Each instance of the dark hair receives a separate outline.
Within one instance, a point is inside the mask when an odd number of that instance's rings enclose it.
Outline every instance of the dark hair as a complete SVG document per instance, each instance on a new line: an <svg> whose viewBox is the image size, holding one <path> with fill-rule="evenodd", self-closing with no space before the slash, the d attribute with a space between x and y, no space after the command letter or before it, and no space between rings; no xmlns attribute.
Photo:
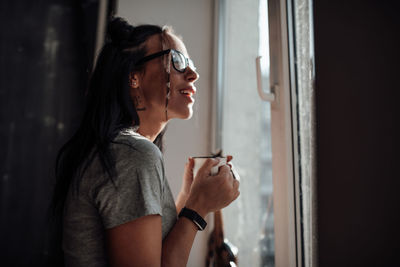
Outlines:
<svg viewBox="0 0 400 267"><path fill-rule="evenodd" d="M115 172L115 164L109 146L112 141L121 129L140 124L139 118L130 96L129 77L132 72L142 70L143 66L138 66L134 64L146 54L146 42L152 35L162 34L163 30L160 26L150 25L131 26L124 20L120 18L115 18L109 23L105 43L98 57L96 66L91 76L86 96L86 106L81 123L77 131L69 141L60 149L56 161L56 184L54 190L51 210L54 217L60 225L67 194L73 180L77 181L81 178L94 156L98 156L104 170L112 180ZM162 150L163 131L156 139L154 143Z"/></svg>

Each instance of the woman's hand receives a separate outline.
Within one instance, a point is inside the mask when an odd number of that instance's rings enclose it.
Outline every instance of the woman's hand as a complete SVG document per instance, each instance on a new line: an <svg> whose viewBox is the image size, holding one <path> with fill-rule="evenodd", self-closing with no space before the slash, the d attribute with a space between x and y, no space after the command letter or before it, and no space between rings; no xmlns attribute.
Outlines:
<svg viewBox="0 0 400 267"><path fill-rule="evenodd" d="M220 160L209 158L199 170L192 183L190 193L186 202L186 207L194 210L203 217L209 213L223 208L227 206L238 197L240 193L238 189L239 187L239 181L234 179L229 165L225 165L221 166L217 175L211 175L211 168L219 163ZM233 158L229 155L228 160L229 161Z"/></svg>
<svg viewBox="0 0 400 267"><path fill-rule="evenodd" d="M194 159L190 157L189 159L188 157L188 162L185 163L183 178L182 184L180 192L181 195L188 197L190 192L191 186L193 182L194 179L193 174L194 163ZM227 158L227 162L229 162L231 161L233 157L230 155L228 155Z"/></svg>
<svg viewBox="0 0 400 267"><path fill-rule="evenodd" d="M179 213L182 208L187 200L190 193L191 186L193 182L193 172L194 162L193 158L189 158L185 165L184 169L182 185L176 201L177 212Z"/></svg>
<svg viewBox="0 0 400 267"><path fill-rule="evenodd" d="M193 182L193 174L194 160L193 158L189 158L185 165L182 184L181 191L179 191L183 194L188 196L189 195L191 186Z"/></svg>

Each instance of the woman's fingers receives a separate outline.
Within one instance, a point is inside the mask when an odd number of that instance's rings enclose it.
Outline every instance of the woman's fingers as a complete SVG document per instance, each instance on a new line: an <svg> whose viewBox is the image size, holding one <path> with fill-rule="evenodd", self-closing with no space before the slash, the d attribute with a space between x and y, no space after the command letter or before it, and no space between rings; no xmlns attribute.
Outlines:
<svg viewBox="0 0 400 267"><path fill-rule="evenodd" d="M188 160L189 160L188 164L189 162L189 167L192 168L194 167L194 159L191 157L190 156Z"/></svg>
<svg viewBox="0 0 400 267"><path fill-rule="evenodd" d="M186 163L185 162L184 171L184 176L187 180L187 178L192 178L193 180L193 172L194 160L191 158L190 157Z"/></svg>
<svg viewBox="0 0 400 267"><path fill-rule="evenodd" d="M218 165L218 164L220 160L217 158L208 158L200 168L199 171L199 173L204 173L208 175L211 174L211 170L214 166Z"/></svg>
<svg viewBox="0 0 400 267"><path fill-rule="evenodd" d="M219 174L222 176L227 175L231 175L229 174L231 169L230 170L230 166L226 165L223 165L219 167Z"/></svg>
<svg viewBox="0 0 400 267"><path fill-rule="evenodd" d="M235 195L233 199L234 200L236 200L240 195L240 190L239 192L238 187L236 191L235 190Z"/></svg>
<svg viewBox="0 0 400 267"><path fill-rule="evenodd" d="M234 166L234 164L230 161L234 158L230 155L228 155L227 158L227 164L230 168L233 175L233 178L239 181L240 181L240 177Z"/></svg>
<svg viewBox="0 0 400 267"><path fill-rule="evenodd" d="M240 184L240 182L238 180L234 179L233 182L233 189L236 191L238 191Z"/></svg>
<svg viewBox="0 0 400 267"><path fill-rule="evenodd" d="M185 167L187 171L193 171L194 163L194 159L190 157L189 156L187 163L186 161Z"/></svg>
<svg viewBox="0 0 400 267"><path fill-rule="evenodd" d="M231 162L227 163L228 167L229 166L233 176L233 178L239 181L240 181L240 177L234 166L235 165Z"/></svg>
<svg viewBox="0 0 400 267"><path fill-rule="evenodd" d="M227 165L225 165L220 167L219 177L215 177L218 179L218 178L225 179L224 184L225 182L226 187L225 188L229 201L229 203L237 198L240 194L239 189L240 183L238 180L234 179L233 172L232 174L230 167Z"/></svg>

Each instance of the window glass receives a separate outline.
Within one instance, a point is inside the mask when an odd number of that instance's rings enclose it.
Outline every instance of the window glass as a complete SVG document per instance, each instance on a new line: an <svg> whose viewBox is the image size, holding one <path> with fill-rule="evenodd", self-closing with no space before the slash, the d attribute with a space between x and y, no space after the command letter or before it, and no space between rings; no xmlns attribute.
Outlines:
<svg viewBox="0 0 400 267"><path fill-rule="evenodd" d="M233 162L241 177L240 196L232 205L223 210L225 237L238 248L238 254L239 266L274 266L274 225L272 195L273 191L272 180L270 126L270 104L261 100L257 92L256 68L255 61L257 56L262 55L262 70L264 87L268 87L269 60L267 4L267 0L230 0L222 2L220 13L223 33L223 44L222 48L223 60L222 69L223 73L222 86L222 98L220 110L221 147L226 154L232 154L234 158Z"/></svg>

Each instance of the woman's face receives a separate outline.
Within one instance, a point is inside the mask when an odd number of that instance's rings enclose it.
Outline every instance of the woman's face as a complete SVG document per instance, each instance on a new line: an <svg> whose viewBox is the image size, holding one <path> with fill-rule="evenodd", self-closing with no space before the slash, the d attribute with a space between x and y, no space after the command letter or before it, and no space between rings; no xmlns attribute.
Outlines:
<svg viewBox="0 0 400 267"><path fill-rule="evenodd" d="M144 71L140 75L140 86L142 90L144 98L145 112L150 112L152 119L157 119L166 120L165 109L167 94L167 74L163 62L168 59L168 54L147 62ZM168 100L167 113L167 120L175 118L188 119L192 116L193 112L194 95L196 91L194 84L200 75L189 67L187 67L184 73L179 72L170 64L170 95ZM185 57L189 58L185 45L179 38L172 34L167 34L164 38L165 45L164 49L174 49L182 53ZM157 35L150 38L147 42L147 55L159 52L163 50L161 41L161 37Z"/></svg>

